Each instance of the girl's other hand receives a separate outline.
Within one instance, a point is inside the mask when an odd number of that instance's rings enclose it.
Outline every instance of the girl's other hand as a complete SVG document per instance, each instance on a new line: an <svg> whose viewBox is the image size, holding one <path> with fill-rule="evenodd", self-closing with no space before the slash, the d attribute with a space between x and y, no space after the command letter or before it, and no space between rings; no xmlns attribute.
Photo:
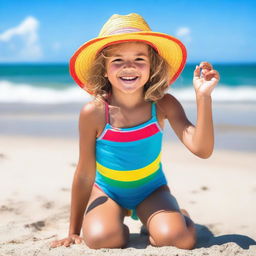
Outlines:
<svg viewBox="0 0 256 256"><path fill-rule="evenodd" d="M219 73L215 70L214 70L212 65L210 63L206 62L201 62L199 66L197 65L194 71L194 75L193 82L196 93L197 94L209 96L211 95L211 93L219 81L220 79Z"/></svg>
<svg viewBox="0 0 256 256"><path fill-rule="evenodd" d="M80 244L84 242L83 238L75 234L69 236L68 237L61 240L57 240L52 242L50 246L51 248L55 248L61 246L69 247L72 244Z"/></svg>

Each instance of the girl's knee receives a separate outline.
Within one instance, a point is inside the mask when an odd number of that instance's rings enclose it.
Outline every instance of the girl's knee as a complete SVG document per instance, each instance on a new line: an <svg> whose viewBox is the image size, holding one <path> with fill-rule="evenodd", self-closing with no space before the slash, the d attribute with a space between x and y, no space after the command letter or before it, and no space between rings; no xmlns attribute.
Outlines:
<svg viewBox="0 0 256 256"><path fill-rule="evenodd" d="M122 248L127 244L129 235L129 231L128 227L125 225L121 228L117 228L107 229L103 227L99 228L93 227L89 230L88 229L83 231L83 237L85 242L88 247L92 249L109 248Z"/></svg>
<svg viewBox="0 0 256 256"><path fill-rule="evenodd" d="M157 231L151 234L150 235L150 243L154 246L160 247L163 246L173 246L182 249L193 249L196 243L196 236L194 232L190 232L187 230L174 230L170 227L165 226L167 227L161 229L161 228Z"/></svg>

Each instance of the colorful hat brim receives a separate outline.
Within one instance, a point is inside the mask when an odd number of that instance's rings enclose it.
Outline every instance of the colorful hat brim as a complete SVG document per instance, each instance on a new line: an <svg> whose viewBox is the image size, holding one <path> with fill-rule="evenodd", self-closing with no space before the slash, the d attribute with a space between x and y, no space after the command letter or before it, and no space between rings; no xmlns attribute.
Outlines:
<svg viewBox="0 0 256 256"><path fill-rule="evenodd" d="M77 84L91 94L92 94L86 86L87 77L89 68L93 62L97 53L107 46L114 44L133 41L140 41L146 43L150 45L166 60L169 65L170 79L169 85L173 83L178 77L182 71L185 65L187 56L186 49L184 45L176 38L162 33L147 31L142 32L136 32L123 34L119 34L103 37L93 39L89 41L80 47L74 54L71 58L70 63L70 73L73 78Z"/></svg>

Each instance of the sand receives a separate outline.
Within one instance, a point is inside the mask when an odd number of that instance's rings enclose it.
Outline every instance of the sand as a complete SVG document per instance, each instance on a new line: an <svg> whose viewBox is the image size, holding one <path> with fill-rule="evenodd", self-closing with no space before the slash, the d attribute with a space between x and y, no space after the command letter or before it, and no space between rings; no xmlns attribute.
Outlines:
<svg viewBox="0 0 256 256"><path fill-rule="evenodd" d="M73 175L78 157L78 140L71 137L61 137L57 138L44 136L5 135L0 137L0 189L0 256L8 255L31 256L51 255L55 256L64 255L124 255L135 256L172 255L182 256L191 255L252 255L256 256L256 214L256 187L255 152L241 152L229 150L216 150L210 159L200 159L193 155L181 144L168 141L164 143L163 152L164 169L168 179L172 192L176 197L181 207L187 209L196 224L198 239L197 247L191 251L168 247L157 248L150 245L147 236L140 234L141 223L126 216L125 222L130 228L130 240L126 249L108 249L92 250L83 245L73 245L69 248L61 247L54 249L50 249L49 245L52 240L65 237L68 231L69 217L70 189Z"/></svg>

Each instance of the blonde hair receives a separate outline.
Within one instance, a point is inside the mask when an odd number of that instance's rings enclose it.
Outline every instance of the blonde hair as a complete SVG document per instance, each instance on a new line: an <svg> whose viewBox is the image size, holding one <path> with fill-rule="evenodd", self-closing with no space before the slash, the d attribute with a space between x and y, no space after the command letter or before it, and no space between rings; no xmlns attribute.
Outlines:
<svg viewBox="0 0 256 256"><path fill-rule="evenodd" d="M164 96L165 89L168 87L170 78L169 70L169 66L166 60L159 55L152 47L148 45L150 62L150 74L149 79L144 86L144 101L156 101L160 99ZM111 93L112 87L107 77L104 76L106 72L105 63L106 65L106 58L108 58L110 50L111 50L119 44L116 44L111 46L104 48L96 57L88 73L87 87L97 99L104 99Z"/></svg>

